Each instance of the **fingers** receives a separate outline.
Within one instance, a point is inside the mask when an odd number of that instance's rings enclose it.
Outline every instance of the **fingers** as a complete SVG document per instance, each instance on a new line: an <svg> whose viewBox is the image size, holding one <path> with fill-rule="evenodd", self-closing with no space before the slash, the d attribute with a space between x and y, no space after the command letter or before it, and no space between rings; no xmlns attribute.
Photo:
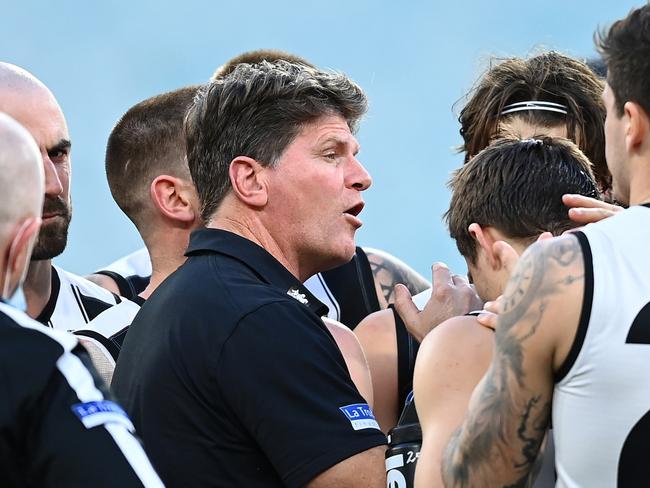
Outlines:
<svg viewBox="0 0 650 488"><path fill-rule="evenodd" d="M433 288L437 288L449 286L453 286L454 285L452 274L447 265L441 262L437 262L432 265L432 284Z"/></svg>
<svg viewBox="0 0 650 488"><path fill-rule="evenodd" d="M394 304L397 312L405 323L406 324L410 324L417 323L420 311L413 301L410 293L407 287L402 284L395 285L395 300Z"/></svg>
<svg viewBox="0 0 650 488"><path fill-rule="evenodd" d="M455 274L452 276L453 284L454 285L458 287L465 286L470 286L469 281L465 275L459 275Z"/></svg>
<svg viewBox="0 0 650 488"><path fill-rule="evenodd" d="M624 208L597 199L577 194L565 194L562 198L563 203L569 207L574 208L596 208L610 210L616 212L621 210Z"/></svg>
<svg viewBox="0 0 650 488"><path fill-rule="evenodd" d="M598 222L619 212L624 209L616 205L610 204L597 199L575 194L565 194L562 198L563 203L569 207L569 218L580 224L584 224Z"/></svg>
<svg viewBox="0 0 650 488"><path fill-rule="evenodd" d="M540 234L537 240L538 242L553 238L554 237L552 233L550 232L542 232L544 233Z"/></svg>
<svg viewBox="0 0 650 488"><path fill-rule="evenodd" d="M497 299L493 301L489 301L484 304L484 310L491 313L498 314L500 310L500 302L502 298L502 295L497 298Z"/></svg>
<svg viewBox="0 0 650 488"><path fill-rule="evenodd" d="M489 312L484 312L477 316L477 321L482 325L491 329L495 330L496 328L498 316L497 314Z"/></svg>
<svg viewBox="0 0 650 488"><path fill-rule="evenodd" d="M613 216L618 211L602 208L570 208L568 214L569 218L573 221L580 224L585 224L598 222L606 218Z"/></svg>

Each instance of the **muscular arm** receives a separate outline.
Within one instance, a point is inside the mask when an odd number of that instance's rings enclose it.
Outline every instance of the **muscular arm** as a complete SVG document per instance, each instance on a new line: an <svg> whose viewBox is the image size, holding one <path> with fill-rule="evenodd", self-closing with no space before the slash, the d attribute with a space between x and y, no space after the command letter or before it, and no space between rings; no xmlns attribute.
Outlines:
<svg viewBox="0 0 650 488"><path fill-rule="evenodd" d="M423 433L423 441L416 473L416 486L425 487L442 487L441 470L441 462L444 449L452 433L461 423L473 391L489 367L494 345L494 333L476 322L475 317L455 317L445 322L433 330L424 340L418 354L414 376L414 389L415 401Z"/></svg>
<svg viewBox="0 0 650 488"><path fill-rule="evenodd" d="M394 302L394 291L395 285L401 283L406 285L412 296L431 287L431 284L422 276L405 263L388 253L378 250L364 247L363 249L367 256L372 270L380 304L384 307Z"/></svg>
<svg viewBox="0 0 650 488"><path fill-rule="evenodd" d="M553 384L553 371L557 370L566 357L578 325L584 286L584 267L581 249L575 236L571 235L534 244L529 248L520 260L507 287L496 329L496 348L490 368L473 393L467 414L461 426L453 435L444 454L442 475L447 487L487 486L526 486L549 423Z"/></svg>
<svg viewBox="0 0 650 488"><path fill-rule="evenodd" d="M356 336L351 330L341 323L323 316L323 321L334 338L342 354L353 382L370 407L373 408L373 390L370 370L362 348Z"/></svg>
<svg viewBox="0 0 650 488"><path fill-rule="evenodd" d="M397 424L398 406L398 382L397 359L397 348L394 316L392 310L383 310L369 315L355 328L354 333L357 337L365 354L371 375L373 392L373 410L376 418L383 432L386 433Z"/></svg>
<svg viewBox="0 0 650 488"><path fill-rule="evenodd" d="M357 454L344 460L328 469L319 475L306 485L309 488L327 488L331 487L344 488L355 488L359 487L370 488L382 488L386 486L386 475L384 466L385 446L378 446Z"/></svg>

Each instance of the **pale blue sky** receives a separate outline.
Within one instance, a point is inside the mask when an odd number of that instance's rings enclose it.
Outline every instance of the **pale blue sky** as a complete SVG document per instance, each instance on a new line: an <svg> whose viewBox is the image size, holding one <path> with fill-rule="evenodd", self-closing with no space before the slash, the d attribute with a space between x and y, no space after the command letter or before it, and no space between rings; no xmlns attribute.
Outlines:
<svg viewBox="0 0 650 488"><path fill-rule="evenodd" d="M103 161L106 139L117 118L132 105L155 94L189 84L205 81L216 67L241 52L261 48L279 48L303 56L315 64L345 72L367 91L371 108L359 132L360 158L374 177L373 187L366 192L367 205L362 215L365 224L358 234L359 244L384 249L404 259L429 278L429 263L442 259L462 272L465 268L440 218L450 199L445 184L450 172L462 162L453 149L459 142L456 103L486 67L491 56L525 55L543 48L552 48L579 57L594 56L592 36L596 27L607 25L643 2L592 0L549 0L542 2L460 0L455 2L421 1L390 2L365 0L224 2L220 1L121 1L46 1L4 2L0 35L0 60L16 63L34 73L52 89L65 112L73 143L73 217L68 248L56 263L71 271L85 274L141 246L138 233L113 202L106 183Z"/></svg>

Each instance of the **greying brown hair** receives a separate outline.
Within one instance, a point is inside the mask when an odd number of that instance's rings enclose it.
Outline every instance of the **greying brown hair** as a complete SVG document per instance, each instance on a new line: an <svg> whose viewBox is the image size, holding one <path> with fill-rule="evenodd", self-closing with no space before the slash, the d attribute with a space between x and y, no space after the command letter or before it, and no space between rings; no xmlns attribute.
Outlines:
<svg viewBox="0 0 650 488"><path fill-rule="evenodd" d="M213 80L230 74L238 65L243 63L250 64L256 64L263 61L272 62L283 60L296 64L301 64L315 69L315 66L302 57L281 50L267 49L259 49L245 52L229 60L223 65L216 69L211 78Z"/></svg>
<svg viewBox="0 0 650 488"><path fill-rule="evenodd" d="M189 169L202 205L202 216L207 222L231 188L229 177L229 164L238 156L249 156L265 166L274 166L305 124L312 122L320 117L333 114L343 116L353 132L367 108L367 100L361 88L343 74L323 71L300 64L279 60L273 63L240 64L227 76L215 79L201 89L186 117L185 129Z"/></svg>

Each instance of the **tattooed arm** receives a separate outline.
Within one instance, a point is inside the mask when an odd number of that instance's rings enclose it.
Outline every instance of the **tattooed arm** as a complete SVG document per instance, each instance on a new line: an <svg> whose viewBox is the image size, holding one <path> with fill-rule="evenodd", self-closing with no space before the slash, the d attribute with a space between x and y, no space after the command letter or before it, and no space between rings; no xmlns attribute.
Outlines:
<svg viewBox="0 0 650 488"><path fill-rule="evenodd" d="M431 287L431 285L427 280L405 263L390 254L383 251L364 247L363 249L367 256L371 267L380 304L384 308L389 304L394 302L394 289L396 284L401 283L407 286L411 294L414 295Z"/></svg>
<svg viewBox="0 0 650 488"><path fill-rule="evenodd" d="M492 486L517 487L529 486L532 469L549 423L553 386L553 372L558 369L567 356L578 325L584 288L584 265L581 249L575 236L569 235L534 244L522 256L506 289L497 325L495 351L490 368L473 393L463 424L453 435L444 454L442 474L446 487Z"/></svg>

